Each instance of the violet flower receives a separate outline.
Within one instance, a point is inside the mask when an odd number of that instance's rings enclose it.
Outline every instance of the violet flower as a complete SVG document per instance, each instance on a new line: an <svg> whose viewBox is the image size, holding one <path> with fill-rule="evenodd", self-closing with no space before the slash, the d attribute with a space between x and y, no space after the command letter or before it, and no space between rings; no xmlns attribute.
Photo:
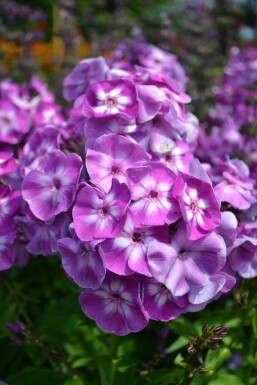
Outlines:
<svg viewBox="0 0 257 385"><path fill-rule="evenodd" d="M121 230L124 224L126 217L126 212L130 199L130 193L127 186L123 183L120 183L117 179L113 178L110 190L106 195L90 186L85 186L79 191L76 202L73 209L73 216L75 232L80 240L85 241L89 241L96 239L114 238Z"/></svg>
<svg viewBox="0 0 257 385"><path fill-rule="evenodd" d="M58 150L57 150L45 155L41 160L40 165L38 170L33 170L26 175L22 184L22 195L24 200L28 203L31 210L38 219L45 220L49 220L55 215L68 210L72 204L74 199L82 166L82 162L79 156L75 154L66 155Z"/></svg>
<svg viewBox="0 0 257 385"><path fill-rule="evenodd" d="M97 290L87 289L82 292L79 298L79 301L83 311L89 318L94 320L99 327L105 331L111 333L121 336L126 335L132 332L138 332L148 325L148 319L143 309L139 294L139 285L133 278L127 277L121 277L112 273L108 272L101 287Z"/></svg>

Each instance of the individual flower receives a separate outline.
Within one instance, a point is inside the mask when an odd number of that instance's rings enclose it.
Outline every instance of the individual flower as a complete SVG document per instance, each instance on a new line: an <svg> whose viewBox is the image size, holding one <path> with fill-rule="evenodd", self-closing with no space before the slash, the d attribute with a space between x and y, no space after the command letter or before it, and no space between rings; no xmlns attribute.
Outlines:
<svg viewBox="0 0 257 385"><path fill-rule="evenodd" d="M165 135L156 131L151 134L149 146L151 153L153 153L159 161L163 163L169 168L176 174L180 172L189 173L189 167L190 163L193 158L192 152L188 144L184 141L174 141Z"/></svg>
<svg viewBox="0 0 257 385"><path fill-rule="evenodd" d="M90 186L83 187L79 192L73 210L73 216L75 232L80 240L85 241L89 241L96 239L114 238L121 230L124 224L126 217L126 212L130 199L130 193L128 187L114 178L112 181L112 185L108 193L106 194Z"/></svg>
<svg viewBox="0 0 257 385"><path fill-rule="evenodd" d="M85 288L96 289L100 287L105 276L106 270L103 263L102 259L97 248L93 244L82 242L74 236L74 239L69 237L63 238L58 241L58 248L61 256L63 269L71 280L75 282L79 287Z"/></svg>
<svg viewBox="0 0 257 385"><path fill-rule="evenodd" d="M66 156L63 152L57 150L45 155L41 160L40 165L38 170L33 170L26 175L22 184L22 194L23 198L28 204L33 214L39 219L45 221L60 213L68 210L72 204L74 199L82 166L82 162L79 156L73 153Z"/></svg>
<svg viewBox="0 0 257 385"><path fill-rule="evenodd" d="M111 81L105 81L93 84L88 87L82 106L82 113L88 117L96 117L111 116L117 114L122 114L126 116L130 119L135 119L138 111L138 104L136 90L134 84L127 80L113 80Z"/></svg>
<svg viewBox="0 0 257 385"><path fill-rule="evenodd" d="M129 184L128 183L127 169L143 165L150 159L149 155L137 144L131 140L120 135L110 134L99 137L95 143L94 150L88 149L86 156L86 164L89 175L93 183L100 186L105 191L109 191L114 176L121 183Z"/></svg>
<svg viewBox="0 0 257 385"><path fill-rule="evenodd" d="M133 202L131 203L130 208L134 218L135 225L136 227L145 226L158 226L175 222L181 215L178 203L173 197L172 192L175 176L171 170L160 164L154 164L146 166L128 169L127 171L131 185L131 197Z"/></svg>
<svg viewBox="0 0 257 385"><path fill-rule="evenodd" d="M149 278L145 279L139 279L142 284L142 301L144 309L147 315L150 319L163 321L167 322L176 318L183 313L184 309L188 303L187 296L173 296L170 290L163 284L157 281L153 278Z"/></svg>
<svg viewBox="0 0 257 385"><path fill-rule="evenodd" d="M227 202L235 208L242 210L247 209L251 206L252 203L256 202L256 199L253 194L253 189L256 183L254 180L249 177L249 170L246 164L242 161L238 159L233 159L219 164L218 168L222 173L222 178L221 182L214 186L215 193L220 197L221 201Z"/></svg>
<svg viewBox="0 0 257 385"><path fill-rule="evenodd" d="M0 100L0 142L3 143L16 144L20 142L23 137L28 131L30 127L30 116L28 112L24 110L18 108L12 103L8 100Z"/></svg>
<svg viewBox="0 0 257 385"><path fill-rule="evenodd" d="M25 175L30 171L38 169L42 157L48 153L49 153L59 148L59 140L60 132L55 126L51 125L47 125L43 128L38 128L34 130L28 138L23 148L21 156L22 174Z"/></svg>
<svg viewBox="0 0 257 385"><path fill-rule="evenodd" d="M198 171L197 178L191 175L179 174L174 185L173 192L173 196L178 200L183 217L186 223L188 236L190 240L194 240L206 235L219 224L221 217L219 204L211 184L208 179L204 176L204 172L202 168L197 165Z"/></svg>
<svg viewBox="0 0 257 385"><path fill-rule="evenodd" d="M114 239L108 239L101 243L100 250L104 260L107 269L119 275L130 275L136 272L147 276L151 276L147 262L147 247L152 240L157 239L161 242L168 242L168 226L137 228L134 225L134 221L133 216L128 209L127 218L123 229Z"/></svg>
<svg viewBox="0 0 257 385"><path fill-rule="evenodd" d="M205 287L208 277L220 272L226 262L226 248L223 238L212 232L206 236L196 240L188 240L185 224L182 224L172 238L170 244L165 244L155 240L150 243L147 252L148 263L150 271L155 279L166 286L170 290L174 296L183 296L195 287Z"/></svg>
<svg viewBox="0 0 257 385"><path fill-rule="evenodd" d="M79 298L79 301L83 311L89 318L94 320L99 327L105 331L111 333L121 336L126 335L132 332L137 332L143 329L148 324L148 319L144 312L139 294L139 285L132 277L121 277L108 271L101 287L97 290L87 289L82 292Z"/></svg>
<svg viewBox="0 0 257 385"><path fill-rule="evenodd" d="M257 276L257 241L256 237L250 237L246 235L242 234L235 240L232 251L228 258L229 263L232 269L238 273L241 277L249 279L249 278L253 278Z"/></svg>

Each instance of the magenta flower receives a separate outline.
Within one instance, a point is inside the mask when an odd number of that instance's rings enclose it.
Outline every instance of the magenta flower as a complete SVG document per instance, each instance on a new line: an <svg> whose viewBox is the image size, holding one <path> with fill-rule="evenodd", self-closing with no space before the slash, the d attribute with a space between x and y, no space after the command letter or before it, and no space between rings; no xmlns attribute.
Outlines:
<svg viewBox="0 0 257 385"><path fill-rule="evenodd" d="M232 159L220 164L218 168L222 171L223 180L214 187L215 192L219 197L223 201L230 203L234 207L242 210L247 209L251 206L252 203L256 202L256 198L252 194L256 182L249 177L249 170L246 164L242 161L238 159Z"/></svg>
<svg viewBox="0 0 257 385"><path fill-rule="evenodd" d="M59 139L60 133L53 125L48 125L43 128L39 128L33 131L24 145L21 160L22 169L21 170L23 176L25 176L28 172L39 168L40 161L43 156L59 148Z"/></svg>
<svg viewBox="0 0 257 385"><path fill-rule="evenodd" d="M60 108L57 104L53 103L41 103L38 107L33 117L33 122L36 127L40 127L45 125L50 124L57 126L61 126L61 125L64 121L64 119L61 113L61 109Z"/></svg>
<svg viewBox="0 0 257 385"><path fill-rule="evenodd" d="M174 297L169 289L163 284L157 281L153 278L149 279L140 279L141 283L142 281L143 296L142 300L144 309L147 315L150 319L164 321L168 321L172 320L176 318L183 313L185 308L188 304L187 296Z"/></svg>
<svg viewBox="0 0 257 385"><path fill-rule="evenodd" d="M130 333L139 331L146 327L148 320L143 309L139 294L139 285L133 278L127 277L120 277L108 271L101 287L97 290L87 289L82 292L79 298L79 301L83 311L89 318L95 320L96 324L102 329L107 332L122 336Z"/></svg>
<svg viewBox="0 0 257 385"><path fill-rule="evenodd" d="M174 141L165 135L157 131L151 133L149 145L150 151L155 155L158 160L163 163L169 168L176 174L178 174L178 172L189 173L189 165L193 158L192 152L188 144L184 141Z"/></svg>
<svg viewBox="0 0 257 385"><path fill-rule="evenodd" d="M30 120L30 116L28 112L17 108L16 109L15 105L8 100L0 100L0 142L4 143L15 144L19 143L23 136L28 132L29 128Z"/></svg>
<svg viewBox="0 0 257 385"><path fill-rule="evenodd" d="M168 242L168 226L146 228L135 228L133 217L128 209L127 218L124 227L121 233L116 236L115 238L106 240L100 245L100 251L103 257L107 269L119 275L129 275L135 272L148 276L152 276L148 268L146 251L149 244L152 240L157 239L161 242Z"/></svg>
<svg viewBox="0 0 257 385"><path fill-rule="evenodd" d="M110 81L105 81L93 84L88 87L84 101L82 107L82 111L86 117L101 117L113 115L117 114L121 114L126 115L129 119L133 119L136 117L138 110L138 104L136 91L135 87L133 83L127 80L114 80Z"/></svg>
<svg viewBox="0 0 257 385"><path fill-rule="evenodd" d="M212 232L206 236L200 239L192 241L188 240L186 233L186 227L183 223L172 239L170 244L165 244L155 240L149 244L147 252L149 269L153 276L158 282L162 283L171 291L174 296L182 296L190 291L194 287L204 287L207 282L207 277L219 272L226 263L226 249L224 241L221 237Z"/></svg>
<svg viewBox="0 0 257 385"><path fill-rule="evenodd" d="M75 231L80 240L85 241L89 241L96 239L114 238L121 230L124 224L126 217L126 210L130 201L130 193L127 186L114 178L112 181L112 185L110 191L105 195L97 190L90 186L85 186L79 191L76 202L73 209L73 218Z"/></svg>
<svg viewBox="0 0 257 385"><path fill-rule="evenodd" d="M172 195L172 188L174 183L175 177L171 170L159 164L151 164L153 165L128 169L127 171L131 184L131 195L134 202L130 205L130 209L133 215L136 227L145 226L156 226L173 223L181 216L181 213L177 202Z"/></svg>
<svg viewBox="0 0 257 385"><path fill-rule="evenodd" d="M38 219L45 220L49 220L55 215L68 210L71 206L75 197L78 182L82 166L82 162L79 156L75 154L66 155L58 150L57 150L45 155L42 159L38 170L33 170L26 175L22 184L22 195L24 200L27 201L32 212Z"/></svg>
<svg viewBox="0 0 257 385"><path fill-rule="evenodd" d="M88 149L86 159L87 170L93 183L100 186L105 192L109 191L114 177L119 180L120 183L128 184L127 169L143 165L148 162L150 157L140 146L129 139L119 135L111 134L109 135L105 135L97 139L94 148L94 150Z"/></svg>
<svg viewBox="0 0 257 385"><path fill-rule="evenodd" d="M67 275L80 287L85 288L96 289L100 287L105 276L106 271L101 257L98 251L92 244L80 242L78 239L74 239L67 237L68 238L63 238L58 241L58 247L61 255L63 268Z"/></svg>
<svg viewBox="0 0 257 385"><path fill-rule="evenodd" d="M221 217L218 201L216 197L211 184L206 180L199 179L189 175L181 174L177 178L173 190L174 197L178 199L184 220L186 221L188 235L189 239L194 240L206 235L219 224Z"/></svg>
<svg viewBox="0 0 257 385"><path fill-rule="evenodd" d="M228 257L229 263L232 269L238 273L241 277L249 279L249 278L253 278L257 276L257 241L256 237L251 237L243 234L237 238L234 243L233 249L231 253Z"/></svg>

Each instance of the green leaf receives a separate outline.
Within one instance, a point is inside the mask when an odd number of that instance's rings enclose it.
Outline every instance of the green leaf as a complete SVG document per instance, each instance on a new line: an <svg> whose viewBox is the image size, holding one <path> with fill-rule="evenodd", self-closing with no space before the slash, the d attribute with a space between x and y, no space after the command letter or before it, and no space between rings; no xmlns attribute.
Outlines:
<svg viewBox="0 0 257 385"><path fill-rule="evenodd" d="M168 323L169 328L175 333L181 336L197 336L198 334L196 329L194 325L183 316L180 316L180 317Z"/></svg>
<svg viewBox="0 0 257 385"><path fill-rule="evenodd" d="M184 359L182 355L181 354L180 352L176 357L174 361L174 363L178 366L184 367L186 366L186 362L185 364Z"/></svg>
<svg viewBox="0 0 257 385"><path fill-rule="evenodd" d="M90 357L84 357L86 358L81 358L73 362L72 366L73 368L84 367L93 359Z"/></svg>
<svg viewBox="0 0 257 385"><path fill-rule="evenodd" d="M60 373L50 369L42 369L28 368L15 375L11 376L7 379L8 384L11 385L43 385L50 384L59 385L63 385L65 379L63 375Z"/></svg>
<svg viewBox="0 0 257 385"><path fill-rule="evenodd" d="M147 373L149 372L144 372L141 374L141 378L136 382L136 385L140 385L144 384L151 385L167 385L178 380L182 380L184 374L183 370L179 369L169 368L171 369L164 369L154 370L153 372Z"/></svg>
<svg viewBox="0 0 257 385"><path fill-rule="evenodd" d="M180 349L186 345L188 344L188 338L182 336L178 338L167 348L166 352L169 353L167 354L172 353Z"/></svg>
<svg viewBox="0 0 257 385"><path fill-rule="evenodd" d="M223 364L232 354L231 352L228 348L224 348L223 350L217 351L209 350L207 354L207 356L205 360L205 365L209 372L216 372Z"/></svg>
<svg viewBox="0 0 257 385"><path fill-rule="evenodd" d="M101 385L112 385L112 359L110 355L103 355L97 357L97 362L101 380Z"/></svg>
<svg viewBox="0 0 257 385"><path fill-rule="evenodd" d="M241 379L236 376L229 374L221 374L219 377L213 380L210 380L208 383L208 385L245 385L241 380Z"/></svg>

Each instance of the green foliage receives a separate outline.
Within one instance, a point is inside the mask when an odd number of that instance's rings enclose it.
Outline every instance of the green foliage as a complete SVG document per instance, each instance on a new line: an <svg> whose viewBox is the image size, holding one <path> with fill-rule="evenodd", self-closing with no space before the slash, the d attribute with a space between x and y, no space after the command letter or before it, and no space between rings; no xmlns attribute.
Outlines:
<svg viewBox="0 0 257 385"><path fill-rule="evenodd" d="M149 326L142 332L123 337L107 334L98 329L93 322L84 316L77 301L79 291L65 276L60 268L60 260L56 257L50 258L39 257L32 259L25 269L13 269L0 275L0 380L5 381L10 385L165 385L177 384L210 385L255 385L257 376L256 345L256 311L255 280L245 282L235 293L210 305L204 311L184 315L166 324L150 322ZM188 345L202 334L202 326L207 323L211 326L227 325L229 329L228 334L219 350L208 349L197 355L197 361L192 362L194 372L190 382L185 382L185 374L188 367ZM22 320L27 326L29 334L25 344L16 345L9 340L11 336L5 326L6 322L13 322L17 319ZM226 361L236 352L242 354L242 365L233 370L228 368ZM200 364L205 366L206 374L197 373ZM166 339L162 340L160 334L164 328L168 331Z"/></svg>

